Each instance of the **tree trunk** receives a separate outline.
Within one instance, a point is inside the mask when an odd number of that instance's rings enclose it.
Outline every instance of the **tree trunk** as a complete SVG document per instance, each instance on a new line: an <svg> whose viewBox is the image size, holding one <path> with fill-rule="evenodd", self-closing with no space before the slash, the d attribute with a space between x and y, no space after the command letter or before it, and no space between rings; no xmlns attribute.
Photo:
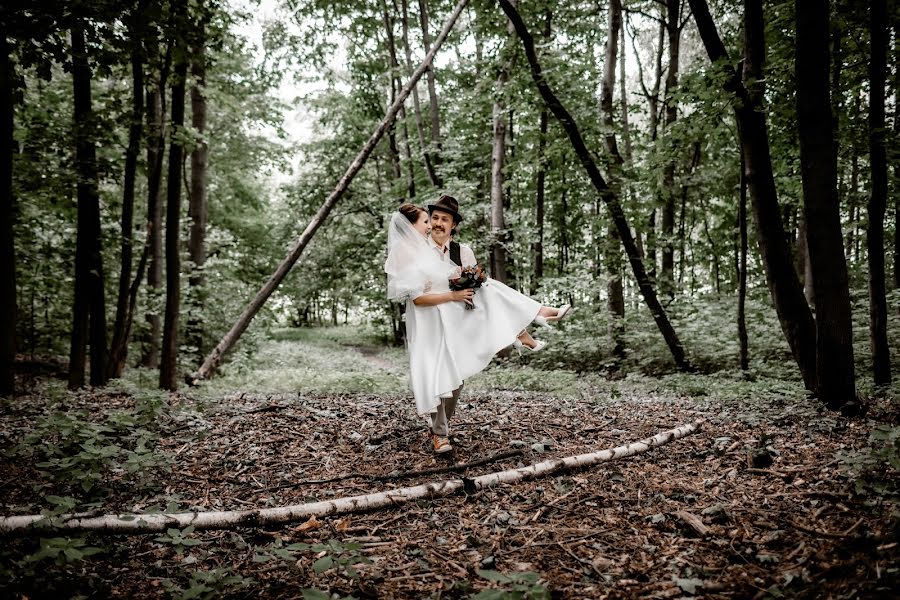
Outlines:
<svg viewBox="0 0 900 600"><path fill-rule="evenodd" d="M385 0L381 1L389 60L389 69L391 76L391 105L396 99L398 90L402 88L399 75L400 71L393 28L393 20L390 15ZM405 110L405 105L401 104L398 118L402 131L404 153L407 170L407 197L411 199L416 196L414 170Z"/></svg>
<svg viewBox="0 0 900 600"><path fill-rule="evenodd" d="M171 91L171 131L167 177L165 254L166 258L166 297L159 379L159 388L173 391L177 389L177 368L179 340L181 261L180 246L181 186L182 179L181 174L184 150L181 138L184 133L185 92L188 63L184 32L180 32L174 52L174 67ZM175 24L186 12L186 0L174 0L172 10Z"/></svg>
<svg viewBox="0 0 900 600"><path fill-rule="evenodd" d="M189 257L192 264L189 280L189 294L190 304L186 331L188 344L196 349L198 357L205 356L203 316L206 298L204 267L206 260L207 195L208 142L205 138L207 115L206 82L206 25L204 16L198 25L197 38L191 53L191 71L194 83L191 89L192 126L198 138L191 154L191 172L189 202L189 215L191 220L188 247Z"/></svg>
<svg viewBox="0 0 900 600"><path fill-rule="evenodd" d="M159 70L159 78L147 97L147 126L148 136L147 159L147 240L149 255L149 265L147 275L148 291L152 306L145 316L149 326L140 363L147 368L157 368L159 364L159 355L161 332L161 322L158 305L162 291L162 220L163 204L161 196L163 163L165 150L166 128L165 114L167 109L166 94L170 51ZM149 52L159 54L158 39L153 35L148 46Z"/></svg>
<svg viewBox="0 0 900 600"><path fill-rule="evenodd" d="M544 106L540 113L537 169L536 180L535 221L536 219L537 238L532 244L534 268L533 282L531 288L531 294L536 294L544 274L543 252L545 210L545 195L547 158L545 154L549 115ZM547 24L551 20L548 12Z"/></svg>
<svg viewBox="0 0 900 600"><path fill-rule="evenodd" d="M666 0L666 28L669 42L668 47L668 66L664 92L665 111L666 151L669 155L663 170L661 208L662 206L661 223L662 249L661 268L658 281L660 293L670 299L674 297L675 289L674 275L675 203L675 179L676 149L671 141L672 127L677 119L678 105L674 96L678 83L678 72L680 53L680 39L681 29L679 19L681 0Z"/></svg>
<svg viewBox="0 0 900 600"><path fill-rule="evenodd" d="M828 407L835 409L856 399L848 277L843 247L838 196L830 94L829 14L827 4L814 9L801 0L795 2L796 31L796 80L797 116L809 261L816 304L816 361L817 395Z"/></svg>
<svg viewBox="0 0 900 600"><path fill-rule="evenodd" d="M887 333L887 314L884 249L884 223L887 200L887 168L885 142L885 94L888 33L886 0L870 0L870 31L872 55L869 64L869 133L871 188L868 206L868 226L866 230L867 243L870 331L870 343L875 385L890 385L891 374Z"/></svg>
<svg viewBox="0 0 900 600"><path fill-rule="evenodd" d="M14 372L14 364L16 348L17 296L14 239L13 157L14 149L14 106L11 49L7 39L7 29L4 10L0 9L0 49L0 291L0 314L4 315L2 333L0 337L0 396L12 395L15 389Z"/></svg>
<svg viewBox="0 0 900 600"><path fill-rule="evenodd" d="M418 86L413 86L412 91L416 128L426 170L433 187L440 188L442 184L434 167L428 141L426 141L423 118L418 90ZM402 37L405 51L406 67L406 76L410 77L413 71L412 53L409 41L409 33L408 4L407 0L401 0L402 16Z"/></svg>
<svg viewBox="0 0 900 600"><path fill-rule="evenodd" d="M173 528L192 526L197 530L225 529L237 527L300 521L313 516L331 516L397 506L411 500L443 497L464 491L469 494L501 484L529 480L575 469L582 469L601 463L636 455L700 431L703 421L695 421L626 445L562 458L554 458L522 467L486 474L470 479L461 478L428 483L362 495L288 506L246 510L179 513L150 513L138 515L113 514L91 517L84 514L63 514L52 520L43 515L21 515L0 517L0 534L20 533L26 531L45 533L52 531L133 534L160 532Z"/></svg>
<svg viewBox="0 0 900 600"><path fill-rule="evenodd" d="M90 384L101 387L107 380L107 351L104 276L103 276L98 172L94 139L94 119L91 103L91 73L86 54L84 27L81 22L76 22L71 29L72 77L73 81L76 148L77 193L78 205L75 270L75 293L73 311L73 324L70 352L69 389L77 389L84 385L85 375L86 345L90 345Z"/></svg>
<svg viewBox="0 0 900 600"><path fill-rule="evenodd" d="M595 188L608 207L624 247L643 298L667 344L677 366L683 370L694 370L685 355L684 349L669 321L666 312L659 302L654 288L646 273L642 258L638 251L630 228L618 197L605 181L585 144L577 124L572 116L561 103L547 82L536 55L533 40L518 12L509 0L499 0L501 7L513 23L523 46L530 65L532 77L543 99L565 130L581 163Z"/></svg>
<svg viewBox="0 0 900 600"><path fill-rule="evenodd" d="M620 106L622 125L622 133L624 149L623 159L630 164L632 157L632 144L629 120L629 112L626 86L625 28L621 22L621 10L619 29L620 34L619 45L622 55L622 59L618 61L619 67Z"/></svg>
<svg viewBox="0 0 900 600"><path fill-rule="evenodd" d="M745 0L745 51L743 80L734 69L724 45L719 36L705 0L689 0L695 22L711 62L725 70L724 89L735 96L737 101L734 106L748 187L752 205L758 244L766 273L767 282L782 329L801 372L806 389L816 391L815 325L796 273L782 223L772 168L765 115L762 104L764 95L763 60L765 47L763 38L764 24L760 0Z"/></svg>
<svg viewBox="0 0 900 600"><path fill-rule="evenodd" d="M739 344L739 358L740 368L745 371L749 369L748 336L745 315L745 311L747 284L747 261L748 243L747 220L747 181L744 157L741 150L740 183L738 214L739 244L739 279L737 320Z"/></svg>
<svg viewBox="0 0 900 600"><path fill-rule="evenodd" d="M131 61L132 77L132 109L124 171L122 212L121 217L121 250L116 313L108 369L110 378L121 378L127 358L131 329L129 318L129 294L132 282L133 242L133 223L137 162L143 133L144 103L143 41L139 33L140 21L144 16L147 0L142 0L131 17L130 32L132 39Z"/></svg>
<svg viewBox="0 0 900 600"><path fill-rule="evenodd" d="M900 162L894 158L893 171L894 176L892 189L894 216L893 281L895 291L900 288ZM893 27L894 39L894 53L893 62L895 66L894 73L894 107L893 130L895 140L900 139L900 67L897 66L900 59L900 27L896 23Z"/></svg>
<svg viewBox="0 0 900 600"><path fill-rule="evenodd" d="M622 167L624 160L619 150L615 133L615 121L613 111L613 96L619 36L622 26L622 7L621 0L611 0L609 7L608 30L601 95L601 106L602 120L605 131L605 141L610 158L608 168L610 185L618 195L622 195ZM612 344L612 355L617 358L624 358L624 311L625 307L622 274L622 262L619 235L611 218L607 228L604 249L604 259L607 277L607 306L609 321L608 336Z"/></svg>
<svg viewBox="0 0 900 600"><path fill-rule="evenodd" d="M491 191L491 230L490 271L493 278L506 284L508 276L507 269L508 252L507 248L508 236L504 215L505 193L505 171L507 127L506 85L511 67L511 60L507 60L500 66L494 89L494 99L492 111ZM509 24L507 27L508 37L513 33ZM507 53L501 50L501 61Z"/></svg>
<svg viewBox="0 0 900 600"><path fill-rule="evenodd" d="M314 235L345 191L396 117L401 105L431 63L437 51L446 39L468 0L460 0L446 21L431 50L404 86L397 98L362 149L355 158L324 203L311 220L302 234L294 243L287 256L249 304L236 322L204 361L200 368L191 376L192 380L203 379L210 376L249 325L255 315L284 278Z"/></svg>
<svg viewBox="0 0 900 600"><path fill-rule="evenodd" d="M430 128L431 144L429 152L431 156L431 162L435 169L436 185L439 188L443 187L443 181L438 169L442 161L442 142L440 128L439 106L436 91L434 67L430 64L426 73L427 87L429 94ZM420 19L423 47L426 55L431 53L431 43L429 31L429 17L427 0L419 0Z"/></svg>

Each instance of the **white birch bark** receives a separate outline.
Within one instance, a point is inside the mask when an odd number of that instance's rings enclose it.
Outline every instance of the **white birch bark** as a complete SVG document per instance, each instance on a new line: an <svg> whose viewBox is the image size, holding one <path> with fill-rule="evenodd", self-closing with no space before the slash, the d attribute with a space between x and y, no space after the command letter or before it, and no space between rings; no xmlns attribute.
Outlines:
<svg viewBox="0 0 900 600"><path fill-rule="evenodd" d="M42 515L9 516L0 518L0 535L36 533L89 531L93 533L126 534L144 534L191 526L198 530L226 529L236 527L301 521L313 516L325 516L368 511L402 504L408 501L423 498L440 498L464 490L469 493L501 484L540 477L571 469L585 467L642 453L698 431L703 421L695 421L624 446L564 458L552 459L525 467L492 473L469 479L452 479L363 495L290 506L251 510L129 515L125 514L90 517L76 515L62 515L51 520Z"/></svg>

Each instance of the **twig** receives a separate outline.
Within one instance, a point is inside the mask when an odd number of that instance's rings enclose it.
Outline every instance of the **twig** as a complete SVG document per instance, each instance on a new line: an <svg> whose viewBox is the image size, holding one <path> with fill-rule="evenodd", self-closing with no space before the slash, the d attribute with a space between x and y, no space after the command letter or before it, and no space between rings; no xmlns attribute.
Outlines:
<svg viewBox="0 0 900 600"><path fill-rule="evenodd" d="M837 533L818 530L806 527L790 519L789 522L792 526L801 531L814 535L838 539L846 538L850 532L858 526L858 524L864 519L860 519L854 526L848 529L846 533Z"/></svg>
<svg viewBox="0 0 900 600"><path fill-rule="evenodd" d="M377 481L388 481L411 477L436 474L448 472L453 472L465 470L471 467L478 466L522 455L523 451L519 449L499 453L492 456L479 459L465 463L455 464L442 467L434 467L434 468L381 475L371 477Z"/></svg>

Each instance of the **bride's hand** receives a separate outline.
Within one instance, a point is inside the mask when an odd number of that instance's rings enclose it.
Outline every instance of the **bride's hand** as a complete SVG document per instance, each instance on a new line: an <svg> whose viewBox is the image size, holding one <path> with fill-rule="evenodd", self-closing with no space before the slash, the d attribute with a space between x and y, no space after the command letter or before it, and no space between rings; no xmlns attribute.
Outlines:
<svg viewBox="0 0 900 600"><path fill-rule="evenodd" d="M451 294L452 301L460 302L464 302L470 304L472 303L472 299L474 296L474 290L470 289L465 289L461 290L452 291Z"/></svg>

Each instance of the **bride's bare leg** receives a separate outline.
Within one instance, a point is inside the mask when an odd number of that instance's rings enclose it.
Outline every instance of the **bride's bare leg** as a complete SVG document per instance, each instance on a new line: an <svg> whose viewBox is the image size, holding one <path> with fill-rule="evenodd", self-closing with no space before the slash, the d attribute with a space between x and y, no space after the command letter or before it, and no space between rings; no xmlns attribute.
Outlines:
<svg viewBox="0 0 900 600"><path fill-rule="evenodd" d="M556 316L558 312L558 309L550 307L545 306L541 306L538 315L544 317L549 317Z"/></svg>
<svg viewBox="0 0 900 600"><path fill-rule="evenodd" d="M530 334L527 330L523 330L517 338L521 343L529 348L533 348L537 345L535 340Z"/></svg>

